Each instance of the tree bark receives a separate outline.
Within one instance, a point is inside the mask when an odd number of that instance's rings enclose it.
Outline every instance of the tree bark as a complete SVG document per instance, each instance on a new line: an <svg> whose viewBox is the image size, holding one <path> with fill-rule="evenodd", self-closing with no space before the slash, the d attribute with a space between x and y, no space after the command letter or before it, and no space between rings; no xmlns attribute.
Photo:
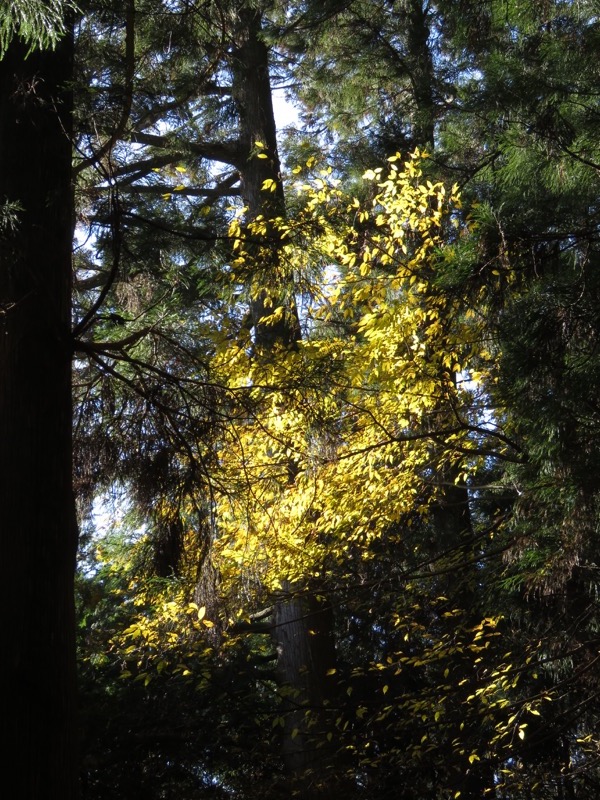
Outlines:
<svg viewBox="0 0 600 800"><path fill-rule="evenodd" d="M307 710L322 720L327 671L334 663L331 610L303 587L287 585L276 600L273 617L273 640L278 654L277 671L284 698L283 755L287 779L286 796L300 796L306 800L319 796L320 770L324 765L324 749L315 749L315 737L309 736ZM240 168L241 192L246 208L246 217L248 224L261 215L266 221L285 215L285 200L278 153L269 69L269 51L261 36L261 14L249 4L240 6L237 46L232 62L232 93L239 115L241 149L244 155ZM258 358L269 359L278 347L294 348L301 337L292 277L285 274L280 261L280 239L275 226L267 225L266 234L248 248L257 270L251 279L263 281L265 288L255 289L249 306ZM276 325L263 322L278 305L286 310ZM291 487L296 473L295 464L290 460L288 470ZM264 181L272 181L273 191L264 191Z"/></svg>
<svg viewBox="0 0 600 800"><path fill-rule="evenodd" d="M267 220L285 216L285 201L279 161L269 68L269 51L261 36L261 17L259 12L250 6L242 5L239 10L238 45L232 59L232 93L239 115L239 138L242 161L240 166L241 194L247 210L246 218L249 223L261 215ZM256 345L269 351L277 344L292 346L301 338L292 286L282 271L279 255L279 234L274 226L269 226L261 241L253 244L261 270L261 276L269 287L254 292L250 310ZM284 305L285 313L276 324L265 324L261 321L271 314L277 305ZM263 190L264 182L270 180L275 191Z"/></svg>
<svg viewBox="0 0 600 800"><path fill-rule="evenodd" d="M333 621L331 608L324 598L319 599L311 592L295 590L288 584L284 584L281 596L274 607L273 624L274 637L277 649L277 670L284 697L284 726L283 757L292 791L306 800L323 797L329 792L324 772L328 766L333 766L334 756L324 734L327 694L327 673L335 662L335 649L332 633Z"/></svg>
<svg viewBox="0 0 600 800"><path fill-rule="evenodd" d="M70 303L72 221L71 160L71 97L67 88L72 74L72 39L66 36L54 51L27 53L27 46L15 39L0 63L0 240L0 506L0 551L4 567L1 584L5 650L1 663L3 695L2 719L4 759L15 779L20 800L69 799L78 797L75 709L75 626L73 588L77 533L71 466L72 431Z"/></svg>
<svg viewBox="0 0 600 800"><path fill-rule="evenodd" d="M435 146L435 113L434 86L435 76L432 53L429 44L430 31L428 17L428 6L424 4L422 0L409 0L407 14L407 53L411 74L411 78L415 107L412 124L413 129L412 133L413 145L433 150Z"/></svg>

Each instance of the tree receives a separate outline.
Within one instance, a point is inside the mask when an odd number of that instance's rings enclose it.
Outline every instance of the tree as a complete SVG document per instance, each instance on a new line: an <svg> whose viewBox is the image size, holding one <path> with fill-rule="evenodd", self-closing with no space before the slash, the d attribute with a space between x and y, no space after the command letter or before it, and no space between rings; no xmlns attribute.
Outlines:
<svg viewBox="0 0 600 800"><path fill-rule="evenodd" d="M125 15L117 8L104 19L91 16L81 30L86 47L89 34L105 24L117 26L122 35L120 50L125 53L123 82L115 87L117 112L101 115L93 131L102 130L104 141L95 142L88 121L83 121L82 149L91 154L81 163L81 170L97 169L115 188L109 196L94 194L92 208L87 213L108 245L104 252L108 265L100 272L108 281L102 290L92 282L92 298L78 328L80 353L93 357L92 372L82 374L86 409L91 410L92 424L82 421L81 432L93 446L104 440L100 428L108 404L110 418L135 418L134 436L146 437L158 407L158 420L150 440L151 471L139 445L131 457L127 446L106 444L102 452L105 476L120 477L143 508L171 508L170 514L152 514L154 526L163 534L157 547L177 556L162 563L163 575L178 569L186 501L205 508L198 495L214 493L212 483L219 472L209 470L208 424L198 426L202 380L222 399L220 430L228 405L232 416L239 413L232 398L215 388L219 378L205 369L209 356L193 367L189 355L213 350L220 340L249 339L256 356L268 363L273 350L296 343L299 331L293 284L287 265L280 260L276 229L258 232L251 246L255 251L247 273L238 272L236 290L247 309L241 324L221 299L231 292L232 281L223 264L236 255L221 247L222 263L211 271L212 252L200 252L199 240L231 239L223 227L223 202L239 195L246 208L245 221L268 220L285 211L269 76L269 50L263 38L263 13L251 4L237 3L196 11L174 9L170 18L178 34L166 60L162 57L136 71L137 56L162 44L166 33L153 22L151 6L147 19L131 3ZM206 337L198 323L198 295L188 290L189 313L177 298L167 306L160 294L165 280L147 247L150 240L162 247L162 264L171 262L168 278L208 283L222 306L205 310L204 331L211 322L217 331ZM156 297L151 322L141 306L136 316L121 313L123 305L114 289L131 283L132 271L143 277L144 285ZM130 384L118 395L139 394L115 415L115 393L109 389L100 399L94 376L97 366L110 378L121 378ZM99 458L84 458L81 478L94 486ZM203 527L198 533L205 563L198 583L203 583L212 534ZM287 643L282 681L301 672ZM202 44L209 53L201 81L190 70L190 62L197 70ZM228 163L227 174L215 180L207 160ZM154 391L158 378L173 390L168 399L162 386L159 408ZM230 129L226 143L215 139L225 117ZM120 317L128 332L100 323ZM188 336L184 352L179 346L183 315ZM170 78L169 92L175 99L164 102L164 73ZM160 119L171 135L156 135L152 129ZM172 192L164 182L169 169L178 182ZM272 306L286 310L275 320L271 314ZM147 356L148 339L154 343L154 358ZM304 624L304 642L315 643ZM170 313L176 320L176 327L168 329ZM199 377L191 388L190 369ZM190 391L179 394L180 379ZM213 424L219 415L204 411ZM153 364L150 376L141 362ZM116 75L123 69L110 61ZM159 96L154 106L147 109L155 94ZM194 246L181 245L182 235ZM170 455L178 453L176 469ZM183 252L191 260L181 264ZM152 410L144 417L142 406ZM97 106L91 97L92 115Z"/></svg>
<svg viewBox="0 0 600 800"><path fill-rule="evenodd" d="M22 798L75 798L78 794L75 709L75 629L73 587L77 530L71 472L71 357L70 307L72 218L71 155L71 115L72 39L68 31L58 43L50 31L41 31L39 19L28 20L29 8L50 12L50 20L57 19L59 5L19 4L2 11L3 52L0 64L0 301L2 333L0 341L0 434L2 441L0 502L2 506L2 556L8 570L2 585L7 650L1 667L6 696L2 717L6 762L12 765ZM12 36L10 14L19 20L17 32L26 37ZM53 43L53 51L36 47Z"/></svg>
<svg viewBox="0 0 600 800"><path fill-rule="evenodd" d="M566 773L570 752L577 763L582 756L575 731L589 711L592 728L595 711L590 689L591 672L586 642L594 641L595 611L588 591L595 591L589 565L595 563L595 524L589 511L595 506L589 445L596 423L588 393L594 383L592 321L595 296L597 157L591 127L597 118L594 51L598 30L591 6L570 9L563 4L513 3L508 6L463 2L424 5L429 26L428 47L433 55L430 91L434 101L435 132L432 162L440 173L459 178L473 236L454 243L455 254L438 276L448 294L472 292L474 314L485 314L490 346L499 356L495 377L480 397L482 412L509 441L513 460L489 460L489 479L470 482L485 486L469 492L469 504L476 531L491 525L509 564L500 580L481 581L516 625L514 647L522 653L523 674L529 674L522 697L541 691L538 675L543 674L548 695L572 673L581 674L581 684L570 688L580 699L578 723L557 703L546 708L548 728L537 727L523 747L539 768L513 777L512 792L525 781L546 781L547 792L581 792ZM390 119L400 128L399 142L410 124L410 90L398 94L399 81L385 82L399 66L410 75L405 26L395 24L409 4L385 4L386 34L381 38L366 36L369 23L358 4L334 5L338 26L353 23L352 35L363 38L354 58L323 25L325 45L316 49L314 62L301 56L301 93L317 120L323 110L336 128L335 148L346 153L385 142ZM344 114L365 96L368 112L359 133L343 128ZM539 665L532 668L526 640L541 636ZM335 93L318 92L324 75L339 88ZM342 71L322 53L332 51L345 61ZM584 389L577 376L584 361L589 382ZM564 631L572 631L567 647Z"/></svg>
<svg viewBox="0 0 600 800"><path fill-rule="evenodd" d="M461 314L461 298L447 298L436 287L434 249L440 240L445 211L444 189L431 184L418 186L419 168L410 160L400 169L394 156L388 176L380 169L366 174L382 189L365 207L337 186L327 170L305 187L312 192L303 217L287 224L285 254L301 273L303 263L329 263L329 269L346 270L335 293L317 303L313 325L325 325L322 336L314 335L294 353L275 360L274 373L261 366L250 366L250 386L270 387L270 398L256 424L238 433L240 466L257 481L249 509L240 497L241 512L222 514L238 544L230 545L226 527L219 540L235 563L243 563L242 552L258 572L265 571L276 584L286 581L305 586L309 575L318 597L342 594L345 579L366 581L365 604L376 577L375 551L380 559L387 546L405 553L400 571L387 579L393 585L403 585L428 562L434 571L473 563L473 534L464 541L448 536L429 553L417 534L428 518L435 532L435 517L449 496L443 482L436 483L436 473L456 470L464 482L484 454L493 458L499 443L492 432L480 450L470 438L481 431L471 419L471 398L451 380L457 363L468 364L479 345L478 327ZM286 477L283 467L285 455L293 452L298 471L293 486L281 494ZM351 600L344 604L354 619L367 610ZM373 653L372 671L385 668ZM339 324L345 319L354 322L348 329ZM482 624L473 606L474 625ZM455 590L453 603L464 603ZM408 541L413 541L414 555L409 555ZM396 652L389 661L397 669ZM404 527L404 546L398 536ZM233 441L229 452L239 452ZM234 368L244 362L242 353Z"/></svg>
<svg viewBox="0 0 600 800"><path fill-rule="evenodd" d="M87 296L98 326L86 328L81 352L101 355L107 376L117 368L144 400L116 406L124 442L143 441L151 427L144 415L158 396L163 405L148 443L153 471L123 445L111 464L130 487L146 485L145 506L169 537L160 560L161 583L141 590L139 573L126 584L143 609L113 641L114 653L154 698L188 679L204 697L231 663L244 664L261 725L286 746L288 765L303 793L331 787L347 796L422 796L520 798L540 792L557 799L588 796L596 781L596 509L596 216L597 22L586 4L333 3L262 10L239 3L196 16L182 3L170 32L141 13L120 21L122 51L131 55L134 40L149 70L127 68L95 107L104 139L91 144L113 189L113 207L96 199L90 219L112 227L106 263L118 255L119 292ZM281 36L320 139L292 164L304 190L283 196L270 100L266 39ZM123 313L123 289L139 263L137 278L160 288L202 275L213 294L204 306L178 290L155 318ZM288 691L276 694L269 636L277 619L299 629L298 645L279 657ZM211 542L211 590L190 606L205 535ZM453 175L463 183L463 206L446 207L438 176ZM114 397L103 382L102 406L91 382L89 408L112 421ZM264 797L281 789L242 763L238 769ZM242 198L247 210L225 234L227 194ZM425 142L432 156L417 164L394 150ZM200 161L211 151L230 165L216 180ZM196 84L188 64L198 61L199 40L210 64ZM390 160L387 168L357 179L374 154ZM331 173L313 159L325 140L335 163ZM293 309L299 287L305 290L300 341ZM194 501L211 521L207 530L191 523ZM211 231L202 221L220 226L218 247L204 249ZM191 647L169 637L190 628ZM208 762L223 777L226 761L209 757ZM321 660L316 642L329 638L327 657ZM203 467L202 480L191 479L194 461ZM213 417L207 387L221 405ZM139 367L149 355L154 377ZM185 393L174 387L191 374ZM166 408L170 424L157 423Z"/></svg>

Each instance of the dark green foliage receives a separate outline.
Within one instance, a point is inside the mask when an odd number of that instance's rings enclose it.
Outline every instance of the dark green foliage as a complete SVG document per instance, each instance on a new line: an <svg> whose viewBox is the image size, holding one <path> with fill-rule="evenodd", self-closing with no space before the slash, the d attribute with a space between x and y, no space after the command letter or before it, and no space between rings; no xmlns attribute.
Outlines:
<svg viewBox="0 0 600 800"><path fill-rule="evenodd" d="M161 590L194 598L194 581L210 599L218 631L208 654L202 636L186 644L206 682L199 688L177 671L184 645L164 647L162 671L143 686L148 671L137 662L120 664L109 642L132 621L135 586L100 569L81 578L85 797L277 797L290 795L279 748L292 690L275 686L265 593L250 582L243 597L219 596L218 576L204 572L215 531L210 498L232 398L212 381L209 365L216 339L249 338L248 287L229 285L228 206L249 190L249 144L240 109L249 90L238 57L250 39L242 20L261 18L258 41L268 41L278 74L301 109L302 129L287 136L288 166L325 155L347 182L399 150L428 149L427 176L461 184L464 203L439 255L435 286L481 322L481 364L494 363L488 383L468 390L455 414L469 429L481 461L468 480L451 473L443 461L449 444L438 436L425 471L433 494L415 499L415 508L438 497L427 521L416 513L391 526L385 539L325 563L318 581L298 591L299 606L316 597L330 610L336 663L323 705L309 710L303 734L327 764L309 775L311 792L348 797L583 800L597 793L599 485L600 381L599 174L600 28L593 3L451 0L440 2L338 2L271 4L107 3L88 9L80 25L79 124L81 220L93 234L98 255L80 252L76 472L82 495L119 484L126 489L149 533L136 568L141 579L161 579ZM503 703L487 707L477 699L498 676ZM483 618L495 620L479 653L473 639ZM235 629L233 603L243 604L246 622ZM8 205L0 218L0 237L14 216ZM444 659L424 658L439 642L445 644ZM334 386L334 371L323 374L323 392ZM347 336L355 335L353 320L344 319Z"/></svg>
<svg viewBox="0 0 600 800"><path fill-rule="evenodd" d="M118 538L102 546L111 549L112 567L88 562L88 574L79 578L77 588L80 616L79 626L82 758L82 795L90 800L110 800L114 798L177 798L227 798L243 792L243 797L258 798L262 787L277 779L279 766L269 731L276 704L270 681L269 661L255 662L245 642L220 652L204 637L176 637L176 643L133 646L125 657L115 640L142 613L151 617L153 610L150 594L145 605L138 603L128 568L116 569L114 565L126 555L128 545ZM158 594L171 585L174 595L179 590L176 581L151 581ZM144 582L141 576L136 589L138 598ZM159 662L158 673L151 664ZM181 663L190 668L184 673Z"/></svg>

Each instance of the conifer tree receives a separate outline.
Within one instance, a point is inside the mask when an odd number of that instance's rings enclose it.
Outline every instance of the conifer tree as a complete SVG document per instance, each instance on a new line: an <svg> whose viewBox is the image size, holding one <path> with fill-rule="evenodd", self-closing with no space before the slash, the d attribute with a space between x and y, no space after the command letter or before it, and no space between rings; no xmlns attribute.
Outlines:
<svg viewBox="0 0 600 800"><path fill-rule="evenodd" d="M232 417L240 413L229 397L215 414L211 396L202 400L202 385L211 381L201 349L209 354L222 339L243 337L266 365L280 348L294 347L300 334L292 279L280 257L277 227L248 234L249 257L246 272L235 277L247 310L242 320L238 307L225 306L231 280L224 263L236 255L227 249L227 204L242 199L245 226L284 215L285 208L271 93L269 49L264 39L262 10L252 4L236 2L194 9L182 6L157 14L150 3L108 7L82 21L80 46L94 49L93 36L100 42L98 52L81 65L93 85L95 69L110 67L111 83L84 101L80 145L84 157L77 169L83 177L96 171L111 192L85 187L92 177L83 178L83 218L89 219L103 246L104 264L95 265L100 280L87 282L87 304L78 327L80 355L91 357L91 370L82 371L83 411L91 414L91 424L82 416L82 454L80 478L83 486L97 484L97 475L126 483L143 509L172 508L170 514L153 515L158 549L172 558L160 559L164 576L178 571L187 522L181 522L190 506L206 507L198 497L212 490L208 441L223 424L229 407ZM278 603L272 627L274 641L281 654L280 679L305 704L314 705L327 664L316 678L302 661L321 646L304 612L304 603L292 594ZM313 748L291 734L302 725L303 712L285 714L286 758L293 781L305 771ZM197 595L202 602L217 589L208 585L211 530L200 528L196 542L204 560ZM135 276L157 301L150 318L140 304L123 305L123 298L136 294ZM195 282L185 299L181 294L167 306L158 297L167 280ZM107 413L114 418L119 422L135 415L125 437L112 423L113 444L99 432ZM143 366L145 341L153 342L160 359ZM135 438L149 441L129 456L127 443ZM197 325L198 304L205 302L206 323ZM116 378L125 382L124 391L104 388ZM182 315L189 344L180 349ZM110 47L97 31L113 29ZM152 261L156 248L161 248L161 266ZM168 328L170 316L176 314L178 330ZM100 458L84 455L100 444ZM98 382L93 370L98 368L108 378ZM198 383L190 385L189 369L196 371ZM274 307L284 310L278 319L271 318ZM163 384L158 398L152 393L157 382ZM218 161L227 166L215 177ZM163 46L160 59L152 55ZM158 124L167 132L155 133Z"/></svg>
<svg viewBox="0 0 600 800"><path fill-rule="evenodd" d="M171 304L170 346L160 351L159 381L142 380L145 403L167 374L185 376L193 361L171 344L185 330L187 355L194 351L196 390L176 425L156 429L152 487L158 486L174 542L184 534L186 501L218 479L221 517L210 530L223 583L221 610L243 598L256 652L270 659L259 633L274 628L260 605L276 598L275 628L299 626L300 658L287 659L282 635L280 665L291 693L282 706L273 705L274 730L283 729L288 766L297 775L314 766L299 791L316 793L324 772L310 760L309 746L319 744L318 761L331 759L331 784L347 796L498 797L586 798L596 782L596 481L597 219L597 23L591 3L407 2L330 2L269 8L269 22L255 4L172 6L165 15L137 2L126 20L116 5L101 23L121 32L111 69L123 78L103 88L98 78L106 53L89 62L98 90L88 99L98 122L85 132L82 174L94 165L114 188L108 203L95 183L89 212L119 275L120 292L142 278L161 290L176 279L195 284ZM464 209L454 208L436 253L414 274L422 293L410 307L413 339L399 340L399 325L386 327L386 305L373 288L394 280L394 267L379 254L361 262L383 222L362 216L357 226L339 222L331 206L312 228L300 199L287 224L268 83L267 37L282 44L313 139L296 144L292 156L326 150L363 214L370 189L355 178L366 168L422 145L431 153L423 168L432 182L442 175L461 182ZM97 333L86 322L81 352L114 354L160 338L153 320L136 317L111 290L94 309L98 295L87 295ZM332 301L313 283L314 305L307 314L306 352L330 352L328 363L301 357L292 275L334 261L339 292L329 316L314 308ZM390 365L425 339L411 391L432 403L401 414L408 389L396 393L394 423L382 429ZM351 253L316 247L338 223L364 272L353 285ZM401 498L386 485L415 452L423 456ZM293 580L276 589L261 572L265 552ZM374 424L388 440L339 456ZM240 197L247 210L231 236L218 238L232 218L225 204ZM325 195L328 176L311 174L314 161L305 157L293 167ZM116 459L124 479L143 475L142 459L123 459L124 446ZM306 626L324 619L336 649L319 658L319 625ZM217 374L221 382L217 416L201 389ZM301 505L308 475L322 475L317 501ZM303 235L306 252L292 263L286 239ZM385 301L414 298L410 283L390 289ZM192 417L203 424L186 428L177 451L168 436ZM214 461L204 445L216 423L221 437ZM181 481L194 458L203 468L202 481ZM348 339L343 358L333 358L340 332ZM175 391L162 406L175 411L182 396ZM379 480L367 502L363 489L373 485L365 464ZM330 663L328 687L314 679ZM300 659L322 665L299 674ZM418 253L418 239L407 237L406 252ZM148 489L147 507L157 507L155 489ZM385 335L389 348L368 350ZM110 315L124 318L125 330L117 329ZM146 420L129 438L148 433ZM226 166L215 178L214 157Z"/></svg>
<svg viewBox="0 0 600 800"><path fill-rule="evenodd" d="M75 626L73 587L77 534L71 470L71 350L70 314L72 209L71 191L72 69L72 38L58 3L15 3L0 10L0 345L0 424L2 480L0 484L2 559L7 568L2 584L6 649L2 662L2 680L6 690L2 716L4 754L22 798L77 798L78 788L75 706Z"/></svg>

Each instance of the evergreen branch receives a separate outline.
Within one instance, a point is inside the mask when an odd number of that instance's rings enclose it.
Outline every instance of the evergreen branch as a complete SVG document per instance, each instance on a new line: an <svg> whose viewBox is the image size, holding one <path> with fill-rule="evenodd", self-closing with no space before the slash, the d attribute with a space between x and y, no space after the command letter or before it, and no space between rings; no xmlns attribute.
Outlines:
<svg viewBox="0 0 600 800"><path fill-rule="evenodd" d="M123 92L124 101L120 117L114 130L106 142L89 158L78 165L77 171L80 171L86 167L99 162L106 154L110 153L116 144L123 136L130 117L133 101L133 83L135 72L135 0L128 0L125 24L125 84Z"/></svg>
<svg viewBox="0 0 600 800"><path fill-rule="evenodd" d="M54 49L59 41L68 32L68 27L65 21L69 13L79 11L77 5L71 0L9 0L0 4L0 61L3 57L12 41L16 36L29 46L28 55L37 49Z"/></svg>
<svg viewBox="0 0 600 800"><path fill-rule="evenodd" d="M231 88L226 86L221 86L212 81L208 81L200 85L196 84L188 91L184 94L171 100L167 103L155 106L147 110L139 119L135 125L135 130L141 130L153 126L162 120L168 112L181 109L185 103L192 100L198 95L203 96L230 97L231 93Z"/></svg>
<svg viewBox="0 0 600 800"><path fill-rule="evenodd" d="M127 189L127 193L138 194L158 195L171 194L178 196L203 197L207 199L219 199L225 197L240 196L240 191L239 187L234 187L230 188L225 185L220 191L218 187L213 188L195 187L175 188L165 184L154 184L152 185L135 185L131 186Z"/></svg>
<svg viewBox="0 0 600 800"><path fill-rule="evenodd" d="M195 155L204 158L224 162L236 167L240 166L242 159L242 154L239 141L235 139L222 142L186 142L185 149ZM150 134L142 132L133 132L130 138L132 144L142 144L163 149L171 147L175 140L169 135Z"/></svg>
<svg viewBox="0 0 600 800"><path fill-rule="evenodd" d="M89 328L93 321L96 314L106 299L111 288L116 280L120 266L121 256L121 243L122 237L121 224L122 212L119 195L118 188L111 180L110 198L111 208L110 225L112 233L112 244L113 256L111 268L108 277L97 298L84 316L76 325L72 331L75 338Z"/></svg>
<svg viewBox="0 0 600 800"><path fill-rule="evenodd" d="M84 353L99 352L109 354L116 350L123 350L127 347L134 345L152 331L152 325L137 331L135 331L120 340L112 341L98 342L78 340L75 341L75 348L76 352L86 352Z"/></svg>
<svg viewBox="0 0 600 800"><path fill-rule="evenodd" d="M231 240L230 235L220 235L208 233L208 231L193 227L185 228L175 228L159 221L147 218L133 212L124 212L122 217L142 223L151 227L174 235L193 240L210 241Z"/></svg>

